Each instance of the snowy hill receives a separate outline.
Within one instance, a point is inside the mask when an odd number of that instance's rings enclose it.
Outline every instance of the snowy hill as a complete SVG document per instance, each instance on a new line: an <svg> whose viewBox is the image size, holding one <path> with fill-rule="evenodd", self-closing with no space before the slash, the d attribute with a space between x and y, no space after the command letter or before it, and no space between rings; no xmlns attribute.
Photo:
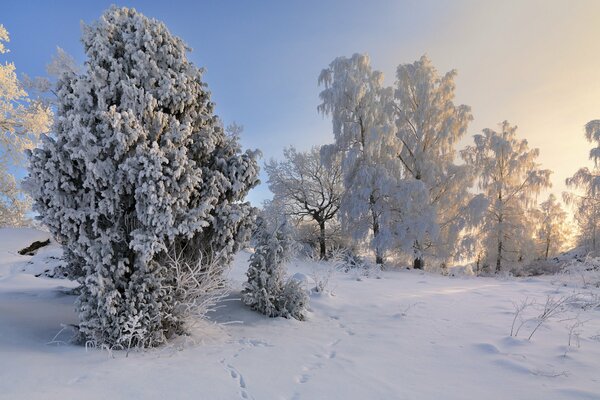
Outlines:
<svg viewBox="0 0 600 400"><path fill-rule="evenodd" d="M0 399L200 399L536 399L600 399L600 309L568 309L558 318L549 319L527 340L536 323L525 323L516 337L509 336L515 315L513 303L536 300L538 304L578 293L587 299L600 294L596 289L578 289L562 286L556 277L505 280L468 277L449 278L416 271L385 271L377 278L356 279L354 274L337 273L328 284L334 294L312 294L308 322L266 318L244 307L238 299L247 264L248 252L239 252L229 276L234 291L211 318L226 325L199 324L195 338L182 338L164 348L129 353L85 348L68 344L69 329L60 326L77 323L73 304L76 297L66 294L75 284L65 280L35 277L35 271L45 270L48 258L17 255L17 251L34 241L46 239L48 234L33 230L4 230L0 230ZM324 264L298 261L289 264L289 272L313 276L313 270L329 268ZM523 318L540 313L533 307L524 311ZM569 331L576 316L583 323ZM56 246L43 251L57 252Z"/></svg>

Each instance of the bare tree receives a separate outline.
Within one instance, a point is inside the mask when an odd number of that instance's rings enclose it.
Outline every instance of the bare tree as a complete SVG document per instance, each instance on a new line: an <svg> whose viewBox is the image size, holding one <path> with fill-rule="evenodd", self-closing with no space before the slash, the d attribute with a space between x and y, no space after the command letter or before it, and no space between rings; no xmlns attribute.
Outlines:
<svg viewBox="0 0 600 400"><path fill-rule="evenodd" d="M306 152L298 152L293 146L284 150L284 161L278 161L272 160L265 164L265 169L269 177L268 182L270 190L274 193L274 200L283 204L285 214L299 221L314 221L319 227L320 259L326 259L326 225L334 218L339 209L342 192L342 177L340 163L335 161L328 165L324 165L321 160L319 147L314 147Z"/></svg>

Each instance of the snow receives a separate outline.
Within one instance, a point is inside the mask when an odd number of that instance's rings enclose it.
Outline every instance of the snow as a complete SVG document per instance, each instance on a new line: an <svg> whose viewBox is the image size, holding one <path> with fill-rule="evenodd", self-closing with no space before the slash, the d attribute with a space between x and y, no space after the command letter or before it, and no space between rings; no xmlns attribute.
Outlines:
<svg viewBox="0 0 600 400"><path fill-rule="evenodd" d="M307 321L267 318L242 305L239 299L250 252L237 253L229 277L234 291L210 318L225 325L199 324L195 338L182 338L162 348L129 353L86 348L65 343L69 336L68 328L61 332L61 324L77 323L73 296L66 293L74 284L67 280L36 277L21 267L33 258L19 255L15 251L48 234L31 230L0 230L0 399L84 398L89 399L173 398L182 399L481 399L532 398L555 399L600 399L600 309L584 311L580 318L587 321L581 329L579 348L573 346L565 355L568 337L567 327L556 319L541 327L531 341L509 335L513 316L513 303L529 298L542 302L549 296L571 295L573 288L554 284L556 277L512 279L449 277L408 270L382 271L379 279L366 278L358 282L352 274L337 273L330 281L330 295L312 295ZM295 260L288 264L288 273L309 276L321 263Z"/></svg>

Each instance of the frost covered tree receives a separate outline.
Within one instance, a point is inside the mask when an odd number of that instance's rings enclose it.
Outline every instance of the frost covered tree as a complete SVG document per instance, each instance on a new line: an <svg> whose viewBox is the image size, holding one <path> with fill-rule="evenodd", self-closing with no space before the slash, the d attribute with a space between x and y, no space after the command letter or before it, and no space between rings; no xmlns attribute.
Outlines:
<svg viewBox="0 0 600 400"><path fill-rule="evenodd" d="M76 74L80 72L80 68L77 64L73 57L61 48L57 47L55 53L46 67L47 76L37 76L31 79L27 74L23 74L23 86L37 94L39 99L45 104L50 105L56 105L56 93L54 90L54 86L63 73L72 73Z"/></svg>
<svg viewBox="0 0 600 400"><path fill-rule="evenodd" d="M541 203L535 214L537 219L536 236L538 243L538 253L541 258L546 259L550 256L554 256L564 249L569 240L570 231L567 222L567 214L564 210L554 194L550 194L547 200Z"/></svg>
<svg viewBox="0 0 600 400"><path fill-rule="evenodd" d="M0 65L0 226L11 226L20 225L24 222L25 214L29 207L29 201L20 190L18 182L10 172L10 166L21 165L24 151L33 147L41 134L48 131L52 121L52 113L49 108L39 101L35 101L30 99L22 84L17 77L14 63L6 62ZM4 27L0 24L0 55L9 52L4 43L9 41L9 35Z"/></svg>
<svg viewBox="0 0 600 400"><path fill-rule="evenodd" d="M397 157L388 148L396 148L393 122L388 109L392 98L392 90L383 86L383 73L372 70L368 55L355 54L351 57L338 57L320 74L319 84L325 86L320 95L322 102L317 109L325 115L331 116L333 125L334 143L323 147L322 154L326 160L335 157L340 157L345 191L340 208L340 219L345 230L353 232L355 239L366 239L370 233L377 264L383 264L385 251L395 246L390 198L398 188L397 181L401 177L402 167Z"/></svg>
<svg viewBox="0 0 600 400"><path fill-rule="evenodd" d="M294 252L295 242L292 237L289 225L284 223L270 227L266 220L260 218L255 234L255 251L250 258L250 264L247 274L247 281L242 292L242 301L251 308L269 317L277 317L294 318L300 320L304 320L308 298L302 287L295 281L291 279L286 280L286 272L284 264L290 259Z"/></svg>
<svg viewBox="0 0 600 400"><path fill-rule="evenodd" d="M474 145L467 146L461 153L466 163L479 171L478 186L488 200L489 205L484 217L482 229L486 263L495 265L495 271L499 273L504 262L514 263L531 257L533 233L529 210L533 205L535 198L541 190L550 186L549 177L552 171L541 169L536 160L539 154L539 149L529 149L527 141L516 137L516 127L505 121L500 124L500 132L485 128L482 133L474 136Z"/></svg>
<svg viewBox="0 0 600 400"><path fill-rule="evenodd" d="M576 240L577 246L581 246L586 252L597 256L600 246L600 198L593 194L589 185L589 178L600 178L600 170L595 169L588 174L576 174L567 180L567 185L576 192L567 192L563 193L563 197L566 203L572 207L574 212L574 219L577 230ZM577 192L583 192L583 194L578 194Z"/></svg>
<svg viewBox="0 0 600 400"><path fill-rule="evenodd" d="M211 265L217 256L221 259L220 268L224 269L251 233L255 210L243 200L248 191L257 184L258 167L255 152L242 152L237 138L224 132L199 69L187 60L185 44L157 20L147 18L133 9L112 7L96 22L83 28L82 40L87 58L83 72L65 71L57 82L57 114L53 136L44 137L41 147L31 153L27 185L35 202L34 208L65 250L69 273L83 285L77 304L79 315L79 340L122 348L135 329L134 346L154 346L185 330L177 302L177 277L168 259L175 254L180 265L195 265L199 262Z"/></svg>
<svg viewBox="0 0 600 400"><path fill-rule="evenodd" d="M404 179L400 183L401 185L421 183L427 192L426 200L416 215L408 215L410 210L400 211L400 217L413 218L413 231L417 232L413 245L414 255L414 268L424 268L424 255L430 254L443 260L462 254L460 241L467 239L462 236L466 229L477 223L479 213L485 203L480 196L473 197L468 190L474 183L474 176L470 165L456 165L456 144L465 134L472 117L468 106L454 104L456 71L452 70L440 77L428 57L424 56L419 60L410 64L399 65L396 72L396 81L394 95L394 109L399 149L397 156L402 163ZM418 191L408 190L403 192L411 197ZM400 206L410 202L399 197Z"/></svg>
<svg viewBox="0 0 600 400"><path fill-rule="evenodd" d="M306 152L298 152L293 146L284 150L284 161L272 160L265 165L265 171L267 172L269 189L274 193L274 201L283 205L284 213L299 223L310 220L319 226L319 240L320 258L325 260L327 255L326 232L326 227L335 218L340 206L340 201L342 194L342 179L340 162L334 160L326 166L322 161L319 147L314 147Z"/></svg>
<svg viewBox="0 0 600 400"><path fill-rule="evenodd" d="M585 136L588 141L594 145L589 154L589 159L595 163L592 169L585 167L581 168L571 177L566 180L566 185L574 191L564 193L564 198L566 202L574 208L574 215L578 230L578 236L577 241L579 246L583 246L587 252L596 254L600 248L600 168L599 164L600 158L600 120L592 120L585 125Z"/></svg>

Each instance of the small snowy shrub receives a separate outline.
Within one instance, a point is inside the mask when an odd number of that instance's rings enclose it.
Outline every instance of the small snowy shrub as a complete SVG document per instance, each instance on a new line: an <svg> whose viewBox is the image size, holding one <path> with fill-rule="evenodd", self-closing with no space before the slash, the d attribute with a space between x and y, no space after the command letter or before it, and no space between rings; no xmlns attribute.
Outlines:
<svg viewBox="0 0 600 400"><path fill-rule="evenodd" d="M337 269L343 272L348 272L354 270L366 269L366 263L362 257L358 256L354 250L350 248L336 248L331 250L329 255L329 259L335 263Z"/></svg>
<svg viewBox="0 0 600 400"><path fill-rule="evenodd" d="M535 299L531 299L526 298L519 303L513 303L515 310L510 332L510 337L518 337L521 331L528 331L527 340L531 341L536 332L544 325L548 324L550 321L565 322L571 323L567 327L569 330L569 347L573 335L577 333L577 329L585 322L579 319L581 312L597 307L598 303L596 298L583 293L575 293L570 295L558 296L547 296L546 300L542 303L538 303Z"/></svg>
<svg viewBox="0 0 600 400"><path fill-rule="evenodd" d="M284 286L278 298L278 305L280 316L287 318L293 318L299 320L305 320L305 312L307 308L309 300L308 296L300 283L294 280L289 279Z"/></svg>
<svg viewBox="0 0 600 400"><path fill-rule="evenodd" d="M329 284L335 273L336 269L335 265L328 264L324 264L313 268L311 276L315 283L314 292L319 293L324 293L328 290Z"/></svg>
<svg viewBox="0 0 600 400"><path fill-rule="evenodd" d="M560 280L563 285L569 286L573 286L586 289L587 288L600 288L600 258L586 257L585 259L579 260L573 260L566 265L561 272L560 276Z"/></svg>
<svg viewBox="0 0 600 400"><path fill-rule="evenodd" d="M185 259L184 252L167 256L167 267L174 272L174 278L171 283L175 304L173 311L177 318L184 323L185 330L189 331L199 321L205 319L207 313L215 310L217 303L229 293L229 288L226 278L222 273L221 266L224 261L222 254L213 254L210 262L203 261L210 255L202 255L196 259Z"/></svg>
<svg viewBox="0 0 600 400"><path fill-rule="evenodd" d="M255 234L256 245L255 252L250 258L250 266L247 273L248 279L242 292L242 301L253 309L269 317L278 317L295 318L299 320L304 319L304 313L308 300L307 295L299 283L291 279L285 282L285 272L284 263L290 259L295 244L285 223L277 227L272 233L263 219Z"/></svg>
<svg viewBox="0 0 600 400"><path fill-rule="evenodd" d="M336 248L331 253L330 260L335 264L335 270L349 274L354 277L357 281L361 281L365 277L373 276L378 277L381 271L380 265L370 263L355 253L357 252L350 248Z"/></svg>
<svg viewBox="0 0 600 400"><path fill-rule="evenodd" d="M79 341L117 349L126 337L126 347L144 347L160 345L174 334L184 333L186 311L181 313L181 305L197 302L188 296L204 286L206 279L223 271L247 240L254 222L255 209L243 201L248 191L258 183L256 152L242 151L236 134L226 134L217 116L200 69L187 60L187 46L160 22L137 13L134 9L112 7L96 22L83 28L82 40L87 58L83 73L64 72L56 84L57 108L53 135L45 137L41 146L29 154L30 165L27 187L34 201L34 209L64 250L68 275L82 285L77 305L79 316ZM182 272L191 275L182 282L181 273L169 259L169 254L180 254L187 264L199 270ZM134 321L136 330L122 331ZM217 271L212 270L218 257Z"/></svg>

